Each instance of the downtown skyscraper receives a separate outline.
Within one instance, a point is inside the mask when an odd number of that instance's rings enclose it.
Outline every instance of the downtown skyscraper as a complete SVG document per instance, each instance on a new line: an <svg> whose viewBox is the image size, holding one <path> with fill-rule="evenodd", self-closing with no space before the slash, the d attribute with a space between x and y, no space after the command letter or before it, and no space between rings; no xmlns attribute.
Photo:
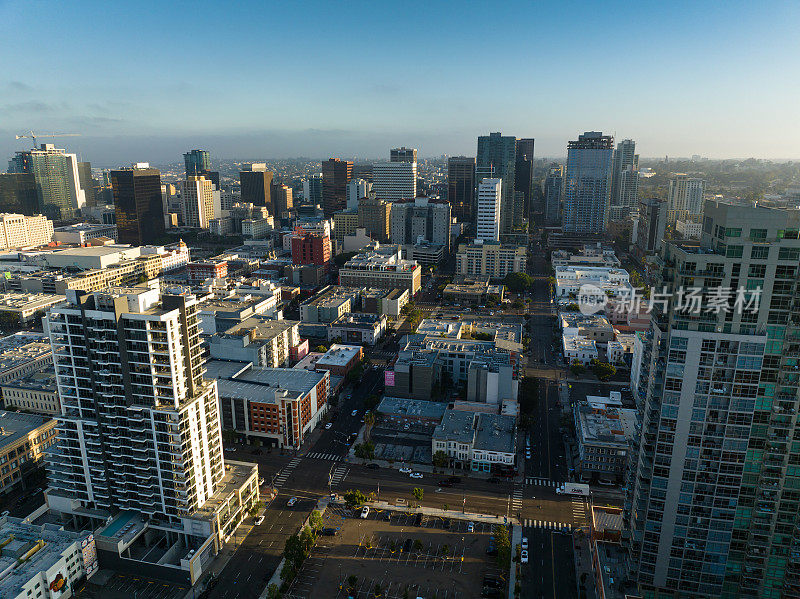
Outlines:
<svg viewBox="0 0 800 599"><path fill-rule="evenodd" d="M568 142L568 150L563 197L563 227L566 232L601 235L607 230L612 174L613 137L605 136L600 132L587 132L579 136L578 140Z"/></svg>
<svg viewBox="0 0 800 599"><path fill-rule="evenodd" d="M452 215L456 217L459 222L469 223L474 221L476 176L476 158L461 156L448 158L448 193L447 198L452 210Z"/></svg>
<svg viewBox="0 0 800 599"><path fill-rule="evenodd" d="M322 208L326 217L332 216L335 212L346 209L347 205L347 187L353 175L353 162L330 158L329 160L322 162Z"/></svg>
<svg viewBox="0 0 800 599"><path fill-rule="evenodd" d="M160 170L151 167L146 163L138 163L129 168L111 170L110 177L114 200L116 222L119 242L140 245L161 243L165 230L165 212L161 189Z"/></svg>
<svg viewBox="0 0 800 599"><path fill-rule="evenodd" d="M629 570L644 597L800 598L800 373L800 307L797 300L800 265L800 212L713 201L706 204L700 245L666 240L661 255L661 282L651 294L656 308L640 356L632 370L639 419L626 484L624 540L629 552Z"/></svg>
<svg viewBox="0 0 800 599"><path fill-rule="evenodd" d="M638 206L639 155L635 153L635 141L626 139L618 143L612 157L612 177L611 198L609 214L609 221L617 221L626 219L632 210Z"/></svg>
<svg viewBox="0 0 800 599"><path fill-rule="evenodd" d="M515 194L516 164L517 155L516 148L516 138L512 136L504 136L498 132L493 132L486 136L479 136L477 145L476 178L478 182L486 178L497 178L502 180L502 197L500 211L500 233L509 233L519 222L515 221L515 215L521 214L521 210L516 210L515 203L518 199Z"/></svg>
<svg viewBox="0 0 800 599"><path fill-rule="evenodd" d="M195 149L184 154L185 168L185 174L187 179L191 176L200 176L211 170L211 166L210 153L205 150Z"/></svg>
<svg viewBox="0 0 800 599"><path fill-rule="evenodd" d="M39 212L54 220L68 220L74 218L85 205L85 194L80 184L80 177L76 155L54 147L52 144L41 144L39 148L18 152L9 163L11 173L29 173L33 175L36 183L39 208Z"/></svg>

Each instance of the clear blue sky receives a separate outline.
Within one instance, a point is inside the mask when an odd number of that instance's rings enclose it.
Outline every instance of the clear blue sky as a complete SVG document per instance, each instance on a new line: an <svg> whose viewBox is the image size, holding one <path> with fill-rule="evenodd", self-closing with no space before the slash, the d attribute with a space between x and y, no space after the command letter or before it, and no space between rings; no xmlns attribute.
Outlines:
<svg viewBox="0 0 800 599"><path fill-rule="evenodd" d="M423 155L475 154L476 136L492 131L537 139L537 156L563 156L566 141L591 128L635 139L642 156L702 154L713 157L800 157L800 2L767 2L381 2L25 2L0 0L0 166L13 151L26 146L12 135L27 129L82 133L60 142L98 164L176 159L189 147L205 147L219 157L379 156L398 144L417 146Z"/></svg>

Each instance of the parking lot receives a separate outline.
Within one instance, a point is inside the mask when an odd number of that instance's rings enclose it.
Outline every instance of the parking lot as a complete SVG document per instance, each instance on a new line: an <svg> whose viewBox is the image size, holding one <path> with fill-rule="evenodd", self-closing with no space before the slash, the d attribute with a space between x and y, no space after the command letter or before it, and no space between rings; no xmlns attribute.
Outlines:
<svg viewBox="0 0 800 599"><path fill-rule="evenodd" d="M469 521L432 516L419 518L418 514L400 511L372 509L365 520L341 505L328 506L324 519L324 527L335 532L334 536L320 536L310 558L304 564L298 576L286 596L295 599L305 599L313 597L347 597L351 595L357 599L369 599L376 596L388 599L400 599L405 596L436 597L440 599L467 599L481 596L483 576L487 574L504 577L492 558L486 554L492 529L491 523L473 522L471 533Z"/></svg>
<svg viewBox="0 0 800 599"><path fill-rule="evenodd" d="M188 584L184 585L119 573L115 573L102 585L98 585L94 580L99 578L95 577L86 582L80 590L76 593L76 597L83 599L129 599L133 598L140 599L172 599L183 596L189 589Z"/></svg>

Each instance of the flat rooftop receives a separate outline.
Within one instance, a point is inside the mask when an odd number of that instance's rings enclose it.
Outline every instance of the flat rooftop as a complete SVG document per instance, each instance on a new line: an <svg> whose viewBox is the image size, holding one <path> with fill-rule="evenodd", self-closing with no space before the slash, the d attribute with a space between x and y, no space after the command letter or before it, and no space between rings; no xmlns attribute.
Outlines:
<svg viewBox="0 0 800 599"><path fill-rule="evenodd" d="M16 378L2 385L4 387L8 388L32 390L57 392L57 379L54 365L51 364L40 371L36 371L20 378Z"/></svg>
<svg viewBox="0 0 800 599"><path fill-rule="evenodd" d="M360 313L350 312L342 315L332 322L331 326L347 327L354 328L373 328L376 324L382 320L385 320L385 316L378 315L367 313Z"/></svg>
<svg viewBox="0 0 800 599"><path fill-rule="evenodd" d="M278 320L262 315L256 315L248 318L225 331L222 335L231 335L240 336L249 335L253 330L256 338L270 339L283 332L299 324L299 321L287 320L282 319Z"/></svg>
<svg viewBox="0 0 800 599"><path fill-rule="evenodd" d="M346 366L363 348L358 345L353 345L333 344L327 352L321 356L316 362L316 366Z"/></svg>
<svg viewBox="0 0 800 599"><path fill-rule="evenodd" d="M625 451L628 446L628 440L632 438L635 432L636 410L612 407L603 412L593 411L590 406L584 404L576 407L576 420L580 429L579 436L583 443L610 445Z"/></svg>
<svg viewBox="0 0 800 599"><path fill-rule="evenodd" d="M299 396L307 394L328 374L324 371L318 372L304 369L282 368L253 367L248 363L217 360L208 360L205 365L206 371L204 378L212 380L216 378L221 397L237 397L253 400L262 400L273 391L280 390L285 390L292 395Z"/></svg>
<svg viewBox="0 0 800 599"><path fill-rule="evenodd" d="M4 371L14 369L27 362L39 359L52 354L52 349L48 337L42 334L20 332L6 337L0 338L0 374Z"/></svg>
<svg viewBox="0 0 800 599"><path fill-rule="evenodd" d="M579 335L564 335L563 338L564 351L584 351L597 352L597 347L595 341Z"/></svg>
<svg viewBox="0 0 800 599"><path fill-rule="evenodd" d="M447 408L447 404L428 400L420 400L392 397L384 397L376 410L380 413L405 415L411 417L437 419L441 419Z"/></svg>
<svg viewBox="0 0 800 599"><path fill-rule="evenodd" d="M442 440L450 440L465 444L472 444L475 437L475 430L474 430L476 414L472 412L458 410L446 409L444 414L440 423L434 430L433 437Z"/></svg>
<svg viewBox="0 0 800 599"><path fill-rule="evenodd" d="M57 525L47 523L42 525L31 524L18 518L6 516L0 518L0 539L6 541L0 555L0 571L8 572L0 581L0 597L17 597L22 591L22 587L39 574L53 568L62 558L62 554L74 543L88 537L89 533L82 534L70 532ZM39 550L33 551L40 542L44 543Z"/></svg>
<svg viewBox="0 0 800 599"><path fill-rule="evenodd" d="M34 414L30 414L0 410L0 449L5 447L27 437L31 433L49 422L53 422L52 418Z"/></svg>
<svg viewBox="0 0 800 599"><path fill-rule="evenodd" d="M45 293L33 293L7 292L0 294L0 309L15 310L26 310L31 309L44 308L56 303L67 300L65 296Z"/></svg>
<svg viewBox="0 0 800 599"><path fill-rule="evenodd" d="M514 416L486 413L477 413L477 424L474 446L475 450L492 451L502 453L516 453L516 420Z"/></svg>

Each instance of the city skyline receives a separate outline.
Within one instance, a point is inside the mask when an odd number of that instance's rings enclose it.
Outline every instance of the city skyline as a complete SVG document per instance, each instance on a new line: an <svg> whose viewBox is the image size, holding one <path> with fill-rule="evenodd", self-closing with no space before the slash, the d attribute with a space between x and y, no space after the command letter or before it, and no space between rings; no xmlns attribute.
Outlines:
<svg viewBox="0 0 800 599"><path fill-rule="evenodd" d="M661 5L644 3L633 12L611 4L605 12L589 11L585 4L527 6L518 2L494 8L489 24L482 10L452 12L450 4L425 5L423 20L416 9L377 6L345 8L323 4L272 7L268 21L251 18L261 7L243 2L208 20L206 10L186 11L167 5L127 15L124 8L82 1L80 11L64 14L39 6L0 6L3 47L26 47L25 61L11 61L0 78L0 152L6 157L31 145L13 137L26 131L81 133L64 145L84 159L106 167L146 159L156 163L174 159L191 147L207 147L216 157L375 157L385 155L386 148L407 145L419 148L420 156L474 155L474 137L487 131L503 131L519 137L536 137L537 156L559 157L577 131L602 130L621 138L636 139L643 157L699 154L713 158L798 158L793 142L800 130L790 100L797 95L791 77L800 9L787 2L756 6L738 2L715 7L683 6L664 12ZM189 76L178 59L199 33L208 43L202 77ZM510 82L501 93L474 84L470 73L491 68L495 75ZM338 53L349 63L348 71L371 74L358 83L328 67L320 57ZM407 43L426 48L414 61L396 52L390 30L403 29ZM630 51L623 54L611 43L597 51L597 37L580 31L594 31L609 40L624 36ZM360 24L358 36L342 36L355 17ZM256 63L269 77L251 76ZM29 30L43 41L31 45ZM592 93L575 93L576 82ZM744 76L752 93L742 94ZM530 23L540 24L532 37ZM486 33L475 42L478 29Z"/></svg>

